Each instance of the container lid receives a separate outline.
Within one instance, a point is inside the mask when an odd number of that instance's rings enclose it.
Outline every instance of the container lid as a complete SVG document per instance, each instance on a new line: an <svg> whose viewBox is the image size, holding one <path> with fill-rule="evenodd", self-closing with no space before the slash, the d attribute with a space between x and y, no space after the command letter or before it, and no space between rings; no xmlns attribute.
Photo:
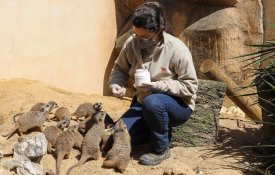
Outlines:
<svg viewBox="0 0 275 175"><path fill-rule="evenodd" d="M136 69L136 73L148 72L148 70L146 69Z"/></svg>

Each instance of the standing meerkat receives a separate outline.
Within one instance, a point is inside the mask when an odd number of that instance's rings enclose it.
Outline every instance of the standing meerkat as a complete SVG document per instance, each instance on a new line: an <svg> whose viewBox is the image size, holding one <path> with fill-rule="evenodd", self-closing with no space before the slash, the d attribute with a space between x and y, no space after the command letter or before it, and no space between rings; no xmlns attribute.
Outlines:
<svg viewBox="0 0 275 175"><path fill-rule="evenodd" d="M77 148L77 149L81 150L81 149L83 142L84 138L81 134L81 133L78 132L80 131L76 131L75 133L74 131L75 142L73 147Z"/></svg>
<svg viewBox="0 0 275 175"><path fill-rule="evenodd" d="M92 126L94 122L93 121L93 117L95 116L90 116L88 117L84 120L79 123L79 126L78 131L83 135L85 135L87 132Z"/></svg>
<svg viewBox="0 0 275 175"><path fill-rule="evenodd" d="M124 172L130 160L130 154L131 150L130 137L127 129L125 124L121 118L115 125L114 127L113 140L113 145L110 151L107 152L106 158L103 163L103 167L110 168L117 168L120 172Z"/></svg>
<svg viewBox="0 0 275 175"><path fill-rule="evenodd" d="M69 175L73 168L74 168L81 165L91 158L95 160L98 160L100 155L100 143L104 134L105 127L104 123L104 119L106 115L106 112L99 111L94 117L94 120L93 118L94 123L92 127L86 134L83 141L82 148L82 152L81 157L78 163L75 165L69 168L69 169L66 174Z"/></svg>
<svg viewBox="0 0 275 175"><path fill-rule="evenodd" d="M105 132L102 139L100 149L102 153L102 154L105 158L107 152L110 150L113 144L113 139L112 132L113 134L113 129L105 129Z"/></svg>
<svg viewBox="0 0 275 175"><path fill-rule="evenodd" d="M30 129L38 127L42 133L43 129L43 125L47 118L45 114L45 112L35 111L28 111L30 112L23 113L18 119L15 123L15 127L7 134L3 135L3 137L7 137L7 139L16 131L18 130L20 136L22 136L22 134L27 132Z"/></svg>
<svg viewBox="0 0 275 175"><path fill-rule="evenodd" d="M72 116L76 116L76 121L80 120L78 119L82 117L88 118L86 117L92 116L96 113L102 109L102 103L98 102L94 104L92 103L87 102L82 104L76 109L76 111L70 115Z"/></svg>
<svg viewBox="0 0 275 175"><path fill-rule="evenodd" d="M58 137L62 132L64 129L64 128L68 127L70 123L70 119L65 118L65 119L62 120L58 122L56 126L49 126L45 128L43 132L48 142L47 149L48 153L50 153L52 152L52 148L55 148L56 146L56 142Z"/></svg>
<svg viewBox="0 0 275 175"><path fill-rule="evenodd" d="M75 142L73 146L74 147L81 150L82 145L84 138L78 130L79 124L75 124L77 125L73 125L68 128L68 130L72 129L76 132L73 132L74 136Z"/></svg>
<svg viewBox="0 0 275 175"><path fill-rule="evenodd" d="M56 144L55 152L56 158L56 174L59 175L60 175L60 170L61 162L65 156L66 159L67 158L69 158L70 152L73 147L75 144L75 133L79 131L77 131L78 127L77 125L73 125L68 128L67 131L63 132L57 137Z"/></svg>
<svg viewBox="0 0 275 175"><path fill-rule="evenodd" d="M92 127L93 123L93 120L94 116L96 113L93 115L88 117L84 120L79 123L79 129L78 129L81 134L84 135L86 134L88 130ZM104 118L105 129L109 129L107 128L113 127L113 126L115 123L111 117L106 113L105 120Z"/></svg>
<svg viewBox="0 0 275 175"><path fill-rule="evenodd" d="M59 121L63 120L65 118L71 119L71 117L69 109L65 107L59 107L55 112L54 117L50 119L57 119Z"/></svg>

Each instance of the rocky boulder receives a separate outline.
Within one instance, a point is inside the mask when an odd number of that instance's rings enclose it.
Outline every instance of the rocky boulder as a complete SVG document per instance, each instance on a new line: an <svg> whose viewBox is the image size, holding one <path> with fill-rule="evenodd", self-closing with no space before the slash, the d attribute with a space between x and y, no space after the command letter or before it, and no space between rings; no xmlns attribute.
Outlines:
<svg viewBox="0 0 275 175"><path fill-rule="evenodd" d="M13 159L5 161L2 165L4 168L9 170L16 169L16 173L19 175L44 175L46 174L40 166L39 164L31 162L27 157L20 155L16 155Z"/></svg>
<svg viewBox="0 0 275 175"><path fill-rule="evenodd" d="M251 70L244 68L247 62L243 63L238 59L229 59L229 58L252 52L256 50L244 44L259 43L262 41L262 26L260 16L261 8L259 3L253 2L240 2L239 7L229 8L211 7L202 5L200 6L193 7L194 12L192 15L188 15L190 22L187 28L183 30L179 37L183 41L187 44L192 53L195 66L198 69L203 61L207 59L213 59L223 71L227 73L231 79L233 79L236 83L241 85L243 81L249 78ZM201 72L197 71L199 78L207 78Z"/></svg>
<svg viewBox="0 0 275 175"><path fill-rule="evenodd" d="M41 156L47 153L47 141L44 134L42 133L38 133L38 134L26 138L22 141L14 145L14 155L23 155L29 158L36 158Z"/></svg>

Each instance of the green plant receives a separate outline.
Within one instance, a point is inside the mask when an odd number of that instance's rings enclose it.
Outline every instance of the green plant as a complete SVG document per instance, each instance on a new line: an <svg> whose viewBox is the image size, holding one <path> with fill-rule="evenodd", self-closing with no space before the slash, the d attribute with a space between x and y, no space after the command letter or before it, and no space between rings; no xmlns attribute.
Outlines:
<svg viewBox="0 0 275 175"><path fill-rule="evenodd" d="M259 48L259 51L239 56L233 58L245 58L240 62L247 62L247 64L243 67L247 68L251 68L253 71L252 76L256 78L247 86L240 88L247 88L256 87L258 92L254 93L248 94L243 94L243 96L258 95L258 100L255 101L255 104L259 104L262 109L263 115L262 114L263 119L262 123L264 127L262 128L267 128L265 134L271 137L257 146L245 146L241 148L253 148L255 149L263 155L257 156L264 158L263 164L261 165L265 166L265 174L269 174L275 166L275 58L275 40L270 40L272 41L267 41L263 44L253 44L248 46Z"/></svg>
<svg viewBox="0 0 275 175"><path fill-rule="evenodd" d="M260 49L260 51L255 52L235 57L233 58L245 58L240 62L249 62L243 67L245 68L249 68L253 66L252 71L253 69L253 74L250 76L255 76L255 79L248 86L240 87L243 88L248 88L255 87L258 89L256 93L248 94L244 94L244 96L254 95L258 95L258 100L254 102L259 104L263 111L268 115L265 115L274 121L275 121L275 58L275 40L271 40L273 41L268 41L263 44L255 44L249 45L247 46L255 47ZM264 62L267 66L261 66ZM265 96L268 94L267 98L261 96Z"/></svg>

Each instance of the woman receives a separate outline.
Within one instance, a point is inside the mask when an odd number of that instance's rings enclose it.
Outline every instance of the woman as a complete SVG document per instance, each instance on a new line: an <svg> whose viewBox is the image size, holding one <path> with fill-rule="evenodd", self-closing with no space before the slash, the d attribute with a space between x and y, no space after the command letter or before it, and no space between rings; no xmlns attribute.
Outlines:
<svg viewBox="0 0 275 175"><path fill-rule="evenodd" d="M134 76L136 69L147 69L150 73L151 79L151 83L144 84L140 87L135 87L137 93L134 97L130 108L122 117L130 134L132 144L150 143L151 152L140 157L140 164L149 165L155 165L159 164L165 159L170 158L170 153L169 148L171 127L177 126L187 121L190 117L195 106L196 93L198 85L197 78L191 54L189 50L183 42L168 33L168 26L161 5L156 2L147 2L138 7L134 12L132 21L133 27L133 33L126 41L116 61L111 73L109 81L109 85L113 95L122 98L125 94L125 87L129 79L134 80Z"/></svg>

